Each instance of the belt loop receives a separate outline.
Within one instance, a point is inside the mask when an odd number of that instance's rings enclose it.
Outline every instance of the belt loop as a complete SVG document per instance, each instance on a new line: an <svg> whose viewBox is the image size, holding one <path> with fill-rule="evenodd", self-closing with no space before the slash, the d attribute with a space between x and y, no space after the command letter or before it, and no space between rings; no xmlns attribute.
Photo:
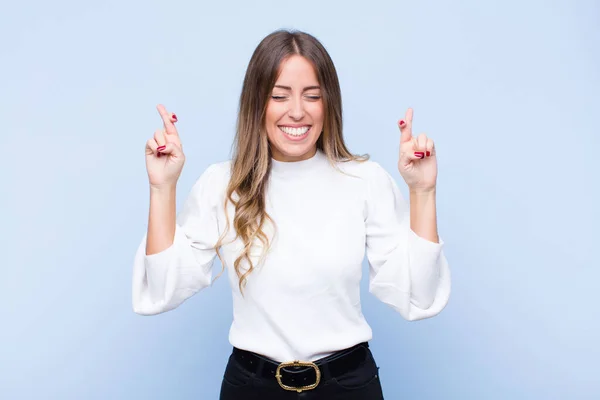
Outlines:
<svg viewBox="0 0 600 400"><path fill-rule="evenodd" d="M328 363L325 363L318 366L321 371L322 377L323 375L323 380L328 380L332 378L332 376Z"/></svg>
<svg viewBox="0 0 600 400"><path fill-rule="evenodd" d="M263 368L264 368L265 361L262 357L258 357L258 364L255 373L256 376L261 376Z"/></svg>

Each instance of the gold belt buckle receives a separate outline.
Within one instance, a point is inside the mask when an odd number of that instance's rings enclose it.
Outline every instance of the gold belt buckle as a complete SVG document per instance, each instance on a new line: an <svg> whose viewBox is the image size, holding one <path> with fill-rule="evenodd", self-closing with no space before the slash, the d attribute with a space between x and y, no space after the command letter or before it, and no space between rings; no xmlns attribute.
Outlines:
<svg viewBox="0 0 600 400"><path fill-rule="evenodd" d="M305 362L296 360L291 362L284 362L279 364L277 368L275 376L281 388L290 391L296 391L300 393L305 390L311 390L317 387L320 381L321 373L317 365L313 362ZM281 380L282 376L281 373L281 369L287 367L311 367L315 370L316 374L316 382L312 384L298 387L290 386L283 384Z"/></svg>

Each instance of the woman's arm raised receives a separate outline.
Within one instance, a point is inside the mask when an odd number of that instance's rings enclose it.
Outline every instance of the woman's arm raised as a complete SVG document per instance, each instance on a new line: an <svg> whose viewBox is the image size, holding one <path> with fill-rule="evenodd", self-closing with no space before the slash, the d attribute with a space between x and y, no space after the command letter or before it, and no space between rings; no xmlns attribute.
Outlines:
<svg viewBox="0 0 600 400"><path fill-rule="evenodd" d="M216 253L214 246L219 237L217 221L217 198L222 181L220 172L226 164L212 164L196 182L185 202L180 214L176 217L176 184L183 166L184 158L178 134L174 127L175 117L159 105L159 112L163 118L165 129L157 131L154 137L146 144L146 162L150 185L150 202L147 233L138 247L133 266L132 298L133 308L136 313L144 315L158 314L175 308L201 289L211 284L212 266Z"/></svg>
<svg viewBox="0 0 600 400"><path fill-rule="evenodd" d="M176 115L168 112L163 105L159 105L157 109L163 121L163 129L155 130L154 137L146 143L146 165L150 186L150 200L146 254L151 255L161 252L173 244L175 232L176 206L176 185L182 170L185 160L178 132L175 126L177 119Z"/></svg>

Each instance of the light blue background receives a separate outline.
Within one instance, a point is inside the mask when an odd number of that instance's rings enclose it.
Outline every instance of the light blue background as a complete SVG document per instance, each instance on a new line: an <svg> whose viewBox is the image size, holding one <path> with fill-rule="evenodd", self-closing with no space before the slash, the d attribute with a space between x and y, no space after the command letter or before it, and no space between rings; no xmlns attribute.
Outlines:
<svg viewBox="0 0 600 400"><path fill-rule="evenodd" d="M145 141L162 125L154 105L163 103L181 118L178 124L188 160L179 184L179 205L208 164L228 159L243 74L253 49L264 36L280 27L306 30L322 40L337 65L343 91L346 140L354 153L369 153L404 185L395 167L399 134L395 123L409 106L415 107L415 130L434 137L439 155L439 228L452 269L453 291L449 306L436 318L410 324L366 292L364 284L363 309L375 332L372 347L380 366L386 399L600 399L598 286L600 280L598 251L600 64L600 4L593 1L455 1L283 2L111 1L104 2L42 1L3 2L0 14L0 112L2 116L2 219L0 391L1 399L216 399L225 362L231 349L227 337L231 315L230 287L224 278L171 313L141 318L131 310L131 269L134 252L147 226L148 191L143 152Z"/></svg>

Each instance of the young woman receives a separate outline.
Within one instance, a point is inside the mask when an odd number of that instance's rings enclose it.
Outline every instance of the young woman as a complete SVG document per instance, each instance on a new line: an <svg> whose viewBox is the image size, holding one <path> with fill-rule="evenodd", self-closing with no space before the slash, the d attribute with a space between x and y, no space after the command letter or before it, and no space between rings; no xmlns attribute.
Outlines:
<svg viewBox="0 0 600 400"><path fill-rule="evenodd" d="M350 153L343 140L341 92L334 64L322 44L313 36L300 32L277 31L264 38L251 58L242 87L233 160L210 165L194 185L180 213L176 217L175 202L176 184L185 160L176 126L177 116L158 106L164 125L146 144L146 163L150 186L150 206L148 230L135 257L133 277L133 308L136 313L150 315L171 310L211 283L213 259L219 255L233 290L233 321L228 338L233 347L221 385L221 399L383 399L377 366L367 344L373 334L361 311L359 285L365 252L370 266L370 292L410 321L435 316L446 306L450 291L450 275L436 226L436 154L433 141L425 135L412 136L412 110L399 122L400 136L398 169L410 190L410 209L393 178L377 163Z"/></svg>

